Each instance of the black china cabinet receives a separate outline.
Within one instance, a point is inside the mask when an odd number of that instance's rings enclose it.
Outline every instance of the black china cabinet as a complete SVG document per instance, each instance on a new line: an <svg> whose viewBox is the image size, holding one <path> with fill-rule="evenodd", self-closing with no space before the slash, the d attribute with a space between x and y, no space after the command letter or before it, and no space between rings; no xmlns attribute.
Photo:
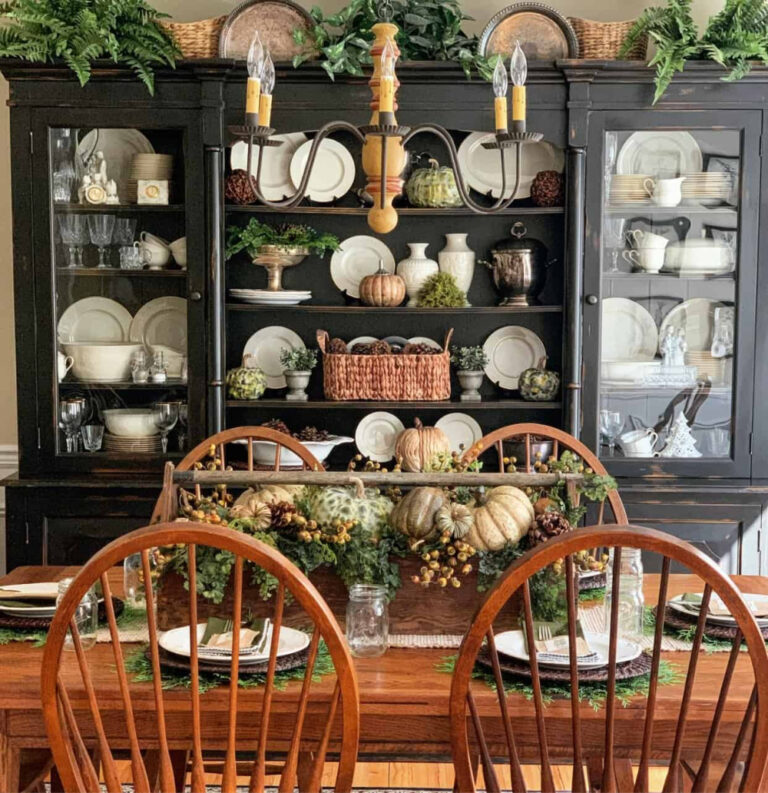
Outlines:
<svg viewBox="0 0 768 793"><path fill-rule="evenodd" d="M225 261L226 229L250 221L306 224L344 239L367 234L359 144L338 135L355 162L355 181L344 195L327 204L306 200L290 211L230 203L224 198L224 182L234 163L228 127L242 120L245 70L240 63L190 62L159 75L153 98L123 70L100 68L82 89L63 68L3 63L10 84L20 473L7 482L7 565L80 563L109 539L146 522L159 488L163 464L217 429L279 418L296 430L311 424L347 436L372 411L388 411L408 427L416 417L429 424L452 412L468 415L484 433L508 423L531 421L557 426L581 437L616 475L632 521L665 529L700 545L730 572L762 573L761 534L768 483L768 433L761 409L768 373L765 265L764 147L768 70L757 69L739 83L724 83L717 68L690 66L656 106L652 106L652 73L640 64L573 61L530 65L528 129L542 131L549 159L565 178L563 205L539 207L525 196L497 216L479 216L464 208L421 209L398 199L399 224L380 240L399 262L412 242L426 243L433 260L449 233L464 233L478 260L465 309L371 308L346 298L334 282L329 258L311 257L282 276L286 289L311 289L312 299L291 307L240 303L229 290L265 286L265 273L241 253ZM225 371L239 365L254 333L284 327L314 348L319 328L338 338L425 337L441 343L450 328L456 346L482 345L492 333L511 326L541 344L564 386L555 402L527 402L485 378L480 402L461 402L454 374L450 402L329 402L323 396L321 364L312 376L307 402L285 401L285 389L268 389L258 401L228 399ZM458 147L493 124L489 86L446 64L405 64L400 67L399 121L407 125L431 121L449 129ZM365 79L339 78L331 84L320 68L279 69L272 124L299 144L330 119L367 123L370 95ZM489 274L480 263L517 222L547 249L547 281L537 306L501 306ZM92 153L102 148L131 154L116 158L116 204L81 205L77 192L85 175L100 183L97 164L87 174L61 169L67 152ZM156 439L131 446L110 431L123 408L151 408L160 401L181 407L164 452ZM150 270L120 268L138 238L186 239L186 254ZM74 436L60 405L81 400L86 423L109 424L100 451L90 452ZM164 382L133 382L130 359L142 347L164 352ZM136 204L142 168L150 162L169 182L168 200L161 204ZM435 139L416 137L409 143L409 169L431 157L448 164ZM344 467L355 447L339 446L327 461L331 467ZM110 243L99 244L105 222L112 232Z"/></svg>

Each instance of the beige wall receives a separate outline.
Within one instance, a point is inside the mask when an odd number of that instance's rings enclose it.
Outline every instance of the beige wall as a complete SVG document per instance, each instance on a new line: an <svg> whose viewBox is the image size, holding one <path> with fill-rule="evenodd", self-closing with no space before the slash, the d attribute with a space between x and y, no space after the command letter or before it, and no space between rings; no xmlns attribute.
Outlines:
<svg viewBox="0 0 768 793"><path fill-rule="evenodd" d="M0 447L16 442L16 410L13 332L12 261L9 165L8 111L5 105L7 97L7 83L0 79L0 374ZM636 0L620 0L614 3L603 0L553 0L550 4L566 15L608 20L633 18L647 5ZM226 13L237 4L240 0L155 0L155 6L182 21L198 19ZM464 0L466 12L476 18L466 26L469 31L479 31L490 16L508 3L497 0ZM697 20L700 24L722 6L722 0L696 0L695 11ZM344 6L347 0L312 0L326 10L332 11Z"/></svg>

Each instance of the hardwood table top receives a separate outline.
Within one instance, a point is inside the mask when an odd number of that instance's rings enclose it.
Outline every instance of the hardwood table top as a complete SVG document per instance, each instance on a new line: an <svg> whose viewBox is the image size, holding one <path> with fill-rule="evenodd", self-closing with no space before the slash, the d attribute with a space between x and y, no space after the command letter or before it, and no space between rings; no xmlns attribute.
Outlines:
<svg viewBox="0 0 768 793"><path fill-rule="evenodd" d="M379 658L355 660L361 698L361 755L397 755L413 759L450 755L448 708L451 675L437 670L437 663L456 652L449 649L391 649ZM17 747L45 747L45 738L39 698L41 650L30 643L11 643L0 648L0 735ZM693 758L703 749L729 653L704 653L700 657L684 750ZM119 715L120 701L110 644L98 644L88 652L99 701L108 721L114 711L116 741L124 730ZM738 663L725 708L721 733L724 739L735 734L753 687L752 670L745 653ZM674 734L683 684L672 684L659 687L654 748L663 757ZM641 737L645 698L639 697L617 711L616 756L636 756ZM570 700L552 700L546 711L551 756L567 758L571 749ZM207 747L223 745L228 703L226 686L208 692L202 696ZM532 703L514 693L509 701L523 758L538 759L537 742ZM168 730L174 746L184 747L189 739L189 695L185 690L167 691ZM56 579L76 573L76 568L24 567L0 579L0 585ZM157 730L153 720L152 692L150 683L133 683L133 693L136 710L146 712L138 727L150 743ZM300 683L289 683L283 691L276 692L273 707L277 734L281 733L280 718L285 718L284 729L289 730ZM62 674L76 710L85 708L85 698L73 654L65 653ZM601 752L603 712L583 703L587 747ZM481 681L473 682L474 694L480 714L492 726L499 713L495 693ZM256 730L261 688L243 690L240 695L244 729L252 723ZM312 686L310 714L323 714L335 680L331 674ZM670 595L701 590L701 584L695 576L673 575L670 579ZM743 591L768 593L768 578L735 575L734 580ZM645 574L646 604L657 603L658 575ZM662 656L685 673L689 654L673 651ZM116 591L123 572L116 570Z"/></svg>

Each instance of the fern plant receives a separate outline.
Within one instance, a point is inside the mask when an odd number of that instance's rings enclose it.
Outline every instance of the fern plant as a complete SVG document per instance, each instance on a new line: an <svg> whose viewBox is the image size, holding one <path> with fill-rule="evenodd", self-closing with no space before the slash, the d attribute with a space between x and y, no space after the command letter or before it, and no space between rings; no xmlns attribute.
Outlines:
<svg viewBox="0 0 768 793"><path fill-rule="evenodd" d="M75 74L81 85L85 85L91 77L91 64L95 59L104 58L129 66L150 92L154 93L154 67L160 65L173 67L181 53L170 34L158 21L165 16L142 0L12 0L0 4L0 15L4 24L0 26L0 56L15 57L34 62L52 62L62 59Z"/></svg>
<svg viewBox="0 0 768 793"><path fill-rule="evenodd" d="M723 79L730 80L741 79L750 69L750 61L768 62L768 5L765 0L726 0L724 8L717 14L711 17L701 43L706 55L729 70L729 74Z"/></svg>

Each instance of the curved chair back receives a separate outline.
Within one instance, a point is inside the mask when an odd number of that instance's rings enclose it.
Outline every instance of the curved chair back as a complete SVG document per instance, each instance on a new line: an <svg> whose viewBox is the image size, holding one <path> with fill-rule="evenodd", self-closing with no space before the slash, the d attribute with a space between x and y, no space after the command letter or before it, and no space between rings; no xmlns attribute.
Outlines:
<svg viewBox="0 0 768 793"><path fill-rule="evenodd" d="M668 768L663 791L704 790L759 790L768 754L768 653L759 626L736 586L711 560L694 547L668 534L636 526L594 526L563 534L541 544L514 562L497 582L475 614L461 647L454 672L450 698L451 741L458 791L475 791L470 752L481 757L486 789L492 793L500 789L491 757L507 754L515 792L526 790L521 764L538 757L543 793L555 791L552 753L561 764L567 751L572 767L571 791L599 789L604 793L633 790L632 771L626 760L628 747L642 746L631 761L639 766L634 791L649 791L649 763L665 761ZM694 623L692 645L684 681L661 709L657 700L664 619L656 620L650 663L649 689L643 703L634 699L626 709L616 703L621 549L635 548L663 556L656 613L664 614L669 592L671 560L683 564L703 582L701 612ZM545 701L538 655L529 663L533 700L533 714L521 696L518 702L506 695L494 621L516 593L522 592L522 622L527 636L536 638L529 581L536 573L565 558L569 698L562 702ZM579 699L580 674L577 663L577 628L578 596L572 555L599 545L614 548L605 706L597 715L590 704ZM713 596L719 596L735 620L736 632L725 662L707 664L702 648L708 607ZM480 650L494 682L495 693L491 696L484 682L470 683ZM715 709L702 715L703 706L694 692L698 667L707 665L699 676L699 688L710 700L719 687ZM584 764L600 764L598 785L585 783ZM585 735L593 746L603 733L598 757L585 755ZM737 664L740 670L739 686L731 686ZM693 713L697 722L695 731L687 725ZM627 773L617 781L620 767ZM476 738L470 743L470 725ZM740 787L736 780L743 769Z"/></svg>
<svg viewBox="0 0 768 793"><path fill-rule="evenodd" d="M504 441L517 440L523 444L524 458L516 463L517 468L529 473L534 472L535 456L532 452L532 445L538 438L552 441L552 455L557 459L562 450L568 450L579 456L587 466L600 475L608 475L607 471L598 458L585 444L566 432L549 426L536 423L520 423L505 426L490 433L474 444L463 455L462 462L470 463L493 448L496 452L498 459L498 470L503 473L505 469ZM626 524L629 520L618 490L608 492L608 502L612 512L613 522L617 524ZM600 504L596 522L601 525L604 521L604 504Z"/></svg>
<svg viewBox="0 0 768 793"><path fill-rule="evenodd" d="M194 793L204 792L203 748L225 748L222 791L234 793L237 783L237 753L249 752L253 759L250 771L250 791L264 791L268 754L281 757L279 792L295 790L300 749L313 752L314 763L302 789L319 791L325 756L339 714L342 734L334 740L340 748L335 791L351 791L359 737L359 695L355 670L343 635L331 610L307 577L276 550L244 534L226 528L188 523L164 523L137 530L112 542L93 557L75 577L59 605L49 631L42 664L42 698L44 717L52 753L66 791L99 790L98 771L89 751L96 749L109 793L123 793L111 745L129 748L132 780L136 793L184 789L174 780L171 750L178 748L180 726L191 747L191 788ZM198 548L217 548L229 555L232 565L232 624L240 626L247 611L243 588L244 565L255 566L278 580L263 686L240 692L235 681L201 696L198 650ZM151 548L186 546L189 582L188 607L190 688L182 693L164 691L150 559ZM131 554L140 554L147 610L152 686L131 685L112 600L114 567ZM313 622L302 680L274 708L276 670L285 603L290 596ZM112 642L84 651L74 618L81 599L96 582L101 584ZM328 649L337 681L317 684L322 690L312 698L312 678L322 641ZM240 632L233 632L229 682L238 680L240 672ZM76 665L63 667L62 652L68 627L72 635ZM157 778L151 778L142 751L157 748ZM168 722L175 724L176 736L169 735Z"/></svg>
<svg viewBox="0 0 768 793"><path fill-rule="evenodd" d="M274 460L271 466L272 470L279 471L281 467L281 458L286 451L294 454L301 460L302 470L324 471L324 467L304 445L290 435L262 426L243 426L225 430L207 438L186 454L175 468L180 471L189 471L197 465L211 464L223 470L229 464L231 447L245 447L245 468L249 471L255 471L253 441L264 441L275 445ZM172 483L170 473L173 469L167 467L162 493L156 503L150 522L173 520L176 516L177 498L177 490ZM197 496L201 492L198 485Z"/></svg>

